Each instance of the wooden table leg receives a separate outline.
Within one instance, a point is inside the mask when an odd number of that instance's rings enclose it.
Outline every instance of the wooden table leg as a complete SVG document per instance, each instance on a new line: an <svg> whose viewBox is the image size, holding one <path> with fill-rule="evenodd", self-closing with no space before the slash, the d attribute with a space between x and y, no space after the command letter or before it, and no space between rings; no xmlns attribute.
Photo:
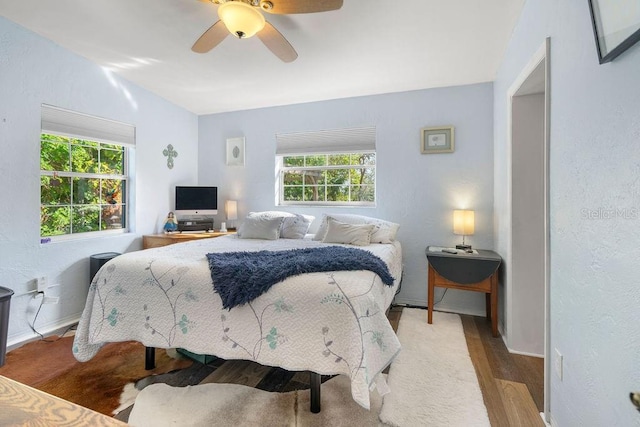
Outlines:
<svg viewBox="0 0 640 427"><path fill-rule="evenodd" d="M434 291L435 275L435 271L430 264L428 267L428 324L432 324L432 315L434 303Z"/></svg>
<svg viewBox="0 0 640 427"><path fill-rule="evenodd" d="M491 292L490 296L491 302L491 313L492 333L493 337L498 337L498 283L497 272L491 276Z"/></svg>
<svg viewBox="0 0 640 427"><path fill-rule="evenodd" d="M491 313L491 306L492 308L491 301L491 293L485 293L485 301L486 313L486 317L487 319L491 319L492 318Z"/></svg>

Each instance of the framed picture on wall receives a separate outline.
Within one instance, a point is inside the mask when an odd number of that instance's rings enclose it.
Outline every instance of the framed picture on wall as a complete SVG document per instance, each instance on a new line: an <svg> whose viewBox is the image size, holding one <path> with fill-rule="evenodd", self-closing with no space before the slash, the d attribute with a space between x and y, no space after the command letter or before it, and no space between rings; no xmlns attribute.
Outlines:
<svg viewBox="0 0 640 427"><path fill-rule="evenodd" d="M444 153L450 153L454 151L454 126L442 126L440 127L427 127L421 129L421 154Z"/></svg>
<svg viewBox="0 0 640 427"><path fill-rule="evenodd" d="M610 62L640 40L640 2L637 0L618 0L614 1L606 0L589 0L589 4L596 46L600 64Z"/></svg>
<svg viewBox="0 0 640 427"><path fill-rule="evenodd" d="M245 137L238 137L234 138L228 138L226 141L226 164L232 166L244 166L245 160Z"/></svg>

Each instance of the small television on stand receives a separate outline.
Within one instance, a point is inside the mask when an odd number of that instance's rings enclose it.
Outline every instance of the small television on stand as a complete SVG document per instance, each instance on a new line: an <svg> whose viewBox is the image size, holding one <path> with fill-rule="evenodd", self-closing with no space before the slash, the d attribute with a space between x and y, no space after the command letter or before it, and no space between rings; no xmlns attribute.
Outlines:
<svg viewBox="0 0 640 427"><path fill-rule="evenodd" d="M213 186L175 186L175 213L178 219L178 230L182 232L211 231L214 229L213 216L217 214L217 187Z"/></svg>

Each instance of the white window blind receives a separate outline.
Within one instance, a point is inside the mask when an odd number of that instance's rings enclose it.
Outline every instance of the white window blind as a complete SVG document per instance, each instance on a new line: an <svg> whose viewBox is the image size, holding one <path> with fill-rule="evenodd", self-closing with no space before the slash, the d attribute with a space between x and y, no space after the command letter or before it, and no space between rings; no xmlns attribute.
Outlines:
<svg viewBox="0 0 640 427"><path fill-rule="evenodd" d="M302 132L281 134L276 134L276 155L281 156L287 156L314 153L350 153L370 151L375 151L376 145L376 130L375 126L366 127Z"/></svg>
<svg viewBox="0 0 640 427"><path fill-rule="evenodd" d="M42 104L41 119L41 127L43 133L51 133L75 138L97 140L95 141L118 143L127 146L135 146L135 127L124 123L84 114L44 104Z"/></svg>

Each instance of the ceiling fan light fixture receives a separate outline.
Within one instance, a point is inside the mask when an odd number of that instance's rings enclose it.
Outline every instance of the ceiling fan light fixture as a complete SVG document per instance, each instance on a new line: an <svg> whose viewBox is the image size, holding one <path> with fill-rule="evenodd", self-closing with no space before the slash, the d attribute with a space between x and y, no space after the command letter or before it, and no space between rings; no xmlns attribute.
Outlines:
<svg viewBox="0 0 640 427"><path fill-rule="evenodd" d="M259 11L248 4L241 1L227 1L219 6L218 11L219 17L223 22L229 31L238 38L247 38L251 37L264 28L265 24L265 18Z"/></svg>

